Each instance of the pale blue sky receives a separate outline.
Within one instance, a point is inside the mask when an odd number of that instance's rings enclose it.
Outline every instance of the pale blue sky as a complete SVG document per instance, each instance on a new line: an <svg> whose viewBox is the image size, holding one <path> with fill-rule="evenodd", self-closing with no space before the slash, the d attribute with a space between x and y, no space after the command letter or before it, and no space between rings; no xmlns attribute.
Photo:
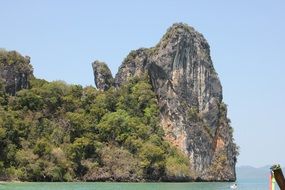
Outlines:
<svg viewBox="0 0 285 190"><path fill-rule="evenodd" d="M130 50L142 47L150 47L155 45L165 32L167 28L175 22L184 22L194 27L205 36L211 47L211 55L216 69L222 82L225 102L229 105L229 116L235 131L234 135L237 143L241 148L238 165L262 166L267 164L280 163L285 166L285 127L284 123L285 95L285 65L284 61L285 51L285 0L240 0L236 1L222 0L156 0L126 1L106 0L102 1L48 0L43 1L33 0L12 0L6 1L0 0L0 47L10 50L17 50L22 54L30 56L36 77L50 80L63 80L69 83L85 85L94 85L91 62L97 59L107 62L115 75L119 65Z"/></svg>

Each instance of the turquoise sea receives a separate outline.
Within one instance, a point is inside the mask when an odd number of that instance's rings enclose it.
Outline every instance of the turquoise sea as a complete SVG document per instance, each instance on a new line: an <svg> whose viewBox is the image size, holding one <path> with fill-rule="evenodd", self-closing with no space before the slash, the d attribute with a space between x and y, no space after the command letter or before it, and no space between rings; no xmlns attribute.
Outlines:
<svg viewBox="0 0 285 190"><path fill-rule="evenodd" d="M30 183L8 183L0 184L0 190L226 190L230 189L230 185L234 183L219 183L215 182L199 183L143 183L112 183L96 182L76 183L78 182L70 183ZM250 179L252 180L241 180L237 181L238 187L239 190L268 190L269 188L268 182L266 179L262 180L260 179L256 180Z"/></svg>

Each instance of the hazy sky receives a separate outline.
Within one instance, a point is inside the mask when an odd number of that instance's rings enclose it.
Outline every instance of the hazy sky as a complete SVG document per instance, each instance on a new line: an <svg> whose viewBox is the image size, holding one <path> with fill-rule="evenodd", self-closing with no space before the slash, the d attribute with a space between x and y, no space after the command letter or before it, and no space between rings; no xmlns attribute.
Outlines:
<svg viewBox="0 0 285 190"><path fill-rule="evenodd" d="M261 166L269 164L279 163L285 166L285 111L285 74L285 64L284 60L285 52L285 0L240 0L236 1L222 0L171 0L157 0L101 1L49 0L43 1L33 0L12 0L6 1L0 0L0 47L10 50L18 50L21 54L30 56L36 77L48 80L63 80L69 83L85 85L94 85L91 62L97 59L108 63L113 73L117 72L118 67L130 50L142 47L150 47L156 44L165 32L167 28L175 22L184 22L194 27L205 36L211 47L211 56L223 86L224 100L229 106L229 117L235 130L234 136L241 150L237 165L244 165Z"/></svg>

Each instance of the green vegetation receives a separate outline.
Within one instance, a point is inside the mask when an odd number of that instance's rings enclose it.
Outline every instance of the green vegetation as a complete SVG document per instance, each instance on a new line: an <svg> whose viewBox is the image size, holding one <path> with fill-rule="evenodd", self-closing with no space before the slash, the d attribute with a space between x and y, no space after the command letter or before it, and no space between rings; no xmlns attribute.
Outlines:
<svg viewBox="0 0 285 190"><path fill-rule="evenodd" d="M189 121L197 123L197 122L201 121L201 117L200 117L198 108L196 106L192 106L194 107L188 108L187 117L187 118Z"/></svg>
<svg viewBox="0 0 285 190"><path fill-rule="evenodd" d="M32 70L32 66L29 64L28 64L30 61L30 57L26 56L27 57L24 57L17 52L15 51L6 51L5 49L1 48L0 49L0 69L3 65L3 63L6 63L8 65L14 65L16 69L23 72L23 71L27 71Z"/></svg>
<svg viewBox="0 0 285 190"><path fill-rule="evenodd" d="M112 87L107 92L99 91L92 87L84 87L77 85L69 85L61 81L49 82L33 78L30 82L30 89L19 90L14 97L6 94L0 86L0 180L43 181L73 181L80 180L93 181L97 180L106 181L124 181L159 180L167 177L184 176L189 176L189 160L180 152L163 139L163 131L159 125L159 112L155 96L147 77L132 79L128 84L116 89Z"/></svg>

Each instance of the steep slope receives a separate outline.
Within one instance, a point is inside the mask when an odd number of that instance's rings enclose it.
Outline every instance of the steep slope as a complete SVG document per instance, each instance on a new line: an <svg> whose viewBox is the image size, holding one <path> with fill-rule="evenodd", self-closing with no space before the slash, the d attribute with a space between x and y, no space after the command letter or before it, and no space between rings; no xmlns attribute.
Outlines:
<svg viewBox="0 0 285 190"><path fill-rule="evenodd" d="M160 123L164 130L165 134L165 139L175 145L187 155L191 164L189 170L194 171L196 180L214 181L234 181L236 178L235 167L237 152L237 148L233 140L232 129L227 118L227 109L222 100L222 86L213 65L210 55L210 49L208 44L203 36L188 25L179 23L169 28L167 32L155 47L147 49L139 49L131 52L123 62L115 78L115 82L116 86L121 86L135 76L141 76L145 74L149 76L153 89L157 96L160 113Z"/></svg>
<svg viewBox="0 0 285 190"><path fill-rule="evenodd" d="M13 95L18 91L22 89L28 88L29 83L28 82L28 78L32 77L33 75L33 69L31 65L29 64L30 62L30 58L26 56L26 57L21 56L20 54L15 51L7 51L2 49L1 51L0 49L0 85L4 89L6 93Z"/></svg>

